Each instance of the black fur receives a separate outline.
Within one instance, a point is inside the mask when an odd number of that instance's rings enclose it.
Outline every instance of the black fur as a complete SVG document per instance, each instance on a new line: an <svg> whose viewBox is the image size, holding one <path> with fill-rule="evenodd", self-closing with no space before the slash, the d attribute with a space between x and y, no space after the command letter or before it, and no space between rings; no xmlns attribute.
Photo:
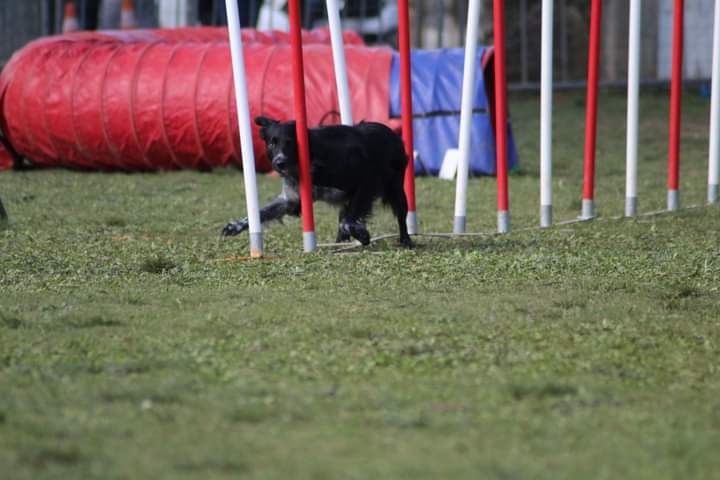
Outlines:
<svg viewBox="0 0 720 480"><path fill-rule="evenodd" d="M321 200L339 207L339 223L336 241L349 241L352 236L366 246L370 241L370 235L366 227L366 221L371 214L374 201L379 198L386 204L390 205L397 219L401 243L409 248L413 245L406 228L407 203L403 188L403 182L407 160L401 138L385 125L373 122L362 122L354 126L335 125L309 129L308 134L314 200ZM260 211L261 222L281 219L286 214L300 216L298 156L295 128L295 122L281 122L265 117L257 117L254 122L261 127L260 134L266 145L268 158L272 161L272 166L283 178L283 192ZM223 235L236 235L249 228L246 218L227 224L222 231Z"/></svg>

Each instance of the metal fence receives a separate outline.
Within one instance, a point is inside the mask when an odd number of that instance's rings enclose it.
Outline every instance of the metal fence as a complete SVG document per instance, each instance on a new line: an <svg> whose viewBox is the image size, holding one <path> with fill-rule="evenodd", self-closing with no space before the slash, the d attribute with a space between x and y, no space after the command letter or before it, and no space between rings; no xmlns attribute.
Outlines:
<svg viewBox="0 0 720 480"><path fill-rule="evenodd" d="M0 66L4 63L16 49L33 39L48 33L51 21L54 17L52 12L48 11L48 2L37 1L0 0Z"/></svg>
<svg viewBox="0 0 720 480"><path fill-rule="evenodd" d="M536 88L539 77L541 0L515 0L507 3L507 75L512 88ZM586 72L589 14L589 2L585 0L555 0L554 76L558 87L582 85ZM32 39L61 31L65 0L0 0L0 66L4 63L14 51ZM467 9L467 0L412 0L411 5L412 45L417 48L459 47L464 44ZM192 25L225 25L225 0L133 0L139 25L144 27ZM669 77L669 25L672 15L672 0L643 1L642 76L644 83L662 81ZM369 45L382 44L395 46L397 26L397 0L344 0L341 15L344 27L359 32ZM601 79L606 84L622 83L626 76L628 8L628 0L603 0L603 25ZM686 36L686 79L704 79L709 77L712 36L712 0L694 0L685 6L686 29L690 34ZM287 28L286 0L238 0L242 26L262 28ZM85 29L118 28L120 0L75 0L80 24ZM326 25L325 0L301 0L303 27L310 28ZM481 0L480 43L492 45L492 0Z"/></svg>

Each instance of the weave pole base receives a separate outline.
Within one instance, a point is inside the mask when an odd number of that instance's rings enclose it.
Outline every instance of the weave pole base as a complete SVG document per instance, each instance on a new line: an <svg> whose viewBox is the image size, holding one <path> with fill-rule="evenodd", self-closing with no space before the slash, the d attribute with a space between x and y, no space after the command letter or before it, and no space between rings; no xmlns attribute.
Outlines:
<svg viewBox="0 0 720 480"><path fill-rule="evenodd" d="M581 220L591 220L595 218L594 205L594 200L590 199L582 199L582 207L581 214L579 218Z"/></svg>
<svg viewBox="0 0 720 480"><path fill-rule="evenodd" d="M679 210L680 206L680 199L678 190L668 190L667 199L667 211L675 211Z"/></svg>
<svg viewBox="0 0 720 480"><path fill-rule="evenodd" d="M552 226L553 220L553 214L552 205L541 205L540 210L540 224L541 228L547 228Z"/></svg>
<svg viewBox="0 0 720 480"><path fill-rule="evenodd" d="M626 197L625 208L625 217L633 217L637 215L637 208L638 202L637 197Z"/></svg>

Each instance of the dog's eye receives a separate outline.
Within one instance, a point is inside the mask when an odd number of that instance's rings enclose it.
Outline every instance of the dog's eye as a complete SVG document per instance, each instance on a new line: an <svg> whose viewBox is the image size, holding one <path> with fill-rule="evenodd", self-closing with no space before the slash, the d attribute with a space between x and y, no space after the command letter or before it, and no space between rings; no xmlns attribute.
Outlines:
<svg viewBox="0 0 720 480"><path fill-rule="evenodd" d="M269 144L272 146L276 145L277 141L276 137L272 137L270 140Z"/></svg>

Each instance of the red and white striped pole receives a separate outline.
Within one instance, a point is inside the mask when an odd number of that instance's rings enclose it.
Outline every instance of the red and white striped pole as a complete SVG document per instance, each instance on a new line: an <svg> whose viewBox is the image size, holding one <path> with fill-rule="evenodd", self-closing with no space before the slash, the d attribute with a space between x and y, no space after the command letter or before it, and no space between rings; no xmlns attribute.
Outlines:
<svg viewBox="0 0 720 480"><path fill-rule="evenodd" d="M496 102L495 115L496 147L497 202L498 212L498 232L507 233L510 228L507 161L507 96L505 46L505 19L504 0L494 0L493 12L494 32L494 51L495 98Z"/></svg>
<svg viewBox="0 0 720 480"><path fill-rule="evenodd" d="M292 59L294 107L296 126L296 133L299 157L300 196L303 232L303 244L305 253L315 251L317 247L314 224L312 185L310 169L310 159L305 96L304 71L302 52L302 45L299 0L289 0L288 4L290 27Z"/></svg>
<svg viewBox="0 0 720 480"><path fill-rule="evenodd" d="M597 120L597 108L599 73L599 64L602 10L602 0L592 0L591 10L587 88L584 158L584 175L581 219L586 220L594 218L594 187Z"/></svg>
<svg viewBox="0 0 720 480"><path fill-rule="evenodd" d="M683 37L684 0L674 0L673 27L672 66L669 135L668 164L668 182L667 207L668 211L678 210L680 206L679 189L680 133L682 90Z"/></svg>
<svg viewBox="0 0 720 480"><path fill-rule="evenodd" d="M413 116L411 82L410 36L409 21L409 0L398 0L398 37L400 60L401 92L402 133L408 162L405 175L404 188L408 204L407 227L409 235L418 233L415 194L414 159Z"/></svg>

